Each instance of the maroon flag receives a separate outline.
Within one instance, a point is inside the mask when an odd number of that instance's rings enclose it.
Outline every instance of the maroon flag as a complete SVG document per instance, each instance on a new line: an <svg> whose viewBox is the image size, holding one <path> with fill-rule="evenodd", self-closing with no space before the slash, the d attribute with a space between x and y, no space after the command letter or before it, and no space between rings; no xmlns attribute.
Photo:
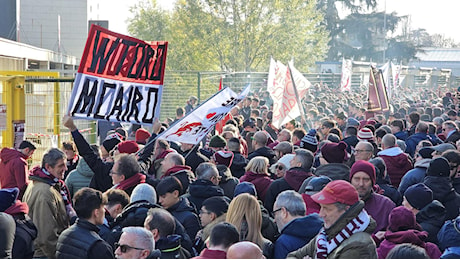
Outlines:
<svg viewBox="0 0 460 260"><path fill-rule="evenodd" d="M368 112L383 112L389 110L389 104L386 89L381 70L371 66L369 79L368 96Z"/></svg>

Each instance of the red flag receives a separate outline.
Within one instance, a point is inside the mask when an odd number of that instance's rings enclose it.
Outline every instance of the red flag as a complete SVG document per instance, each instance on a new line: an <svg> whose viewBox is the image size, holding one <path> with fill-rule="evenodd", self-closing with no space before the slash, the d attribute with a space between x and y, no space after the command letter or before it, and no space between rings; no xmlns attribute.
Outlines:
<svg viewBox="0 0 460 260"><path fill-rule="evenodd" d="M222 76L220 79L219 86L219 90L218 88L219 92L222 88Z"/></svg>
<svg viewBox="0 0 460 260"><path fill-rule="evenodd" d="M368 100L368 111L373 112L383 112L389 110L389 104L386 89L381 70L371 66L369 79Z"/></svg>

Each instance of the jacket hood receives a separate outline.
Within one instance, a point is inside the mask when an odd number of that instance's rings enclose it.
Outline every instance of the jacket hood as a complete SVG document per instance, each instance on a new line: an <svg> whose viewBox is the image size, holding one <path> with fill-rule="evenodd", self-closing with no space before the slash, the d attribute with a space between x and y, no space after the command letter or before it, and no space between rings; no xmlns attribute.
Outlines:
<svg viewBox="0 0 460 260"><path fill-rule="evenodd" d="M176 248L180 246L181 244L181 236L176 234L175 234L164 237L159 238L159 240L155 242L155 247L161 251L162 252L170 252L171 250Z"/></svg>
<svg viewBox="0 0 460 260"><path fill-rule="evenodd" d="M242 156L240 152L233 152L234 154L234 156L231 167L229 168L238 167L245 167L247 165L248 161L247 159Z"/></svg>
<svg viewBox="0 0 460 260"><path fill-rule="evenodd" d="M306 241L317 235L323 224L323 220L319 216L318 214L314 213L301 218L297 218L288 223L282 230L281 233L284 234L300 238L301 239L305 239Z"/></svg>
<svg viewBox="0 0 460 260"><path fill-rule="evenodd" d="M77 165L76 169L82 176L87 177L91 177L95 174L94 173L92 170L83 158L81 157Z"/></svg>
<svg viewBox="0 0 460 260"><path fill-rule="evenodd" d="M198 179L190 184L189 187L189 194L194 197L201 198L208 198L214 196L223 196L224 194L223 189L218 186L213 184L212 182L208 180Z"/></svg>
<svg viewBox="0 0 460 260"><path fill-rule="evenodd" d="M3 164L4 162L5 164L11 160L19 157L20 158L27 159L27 158L24 154L17 150L4 147L0 152L0 158Z"/></svg>
<svg viewBox="0 0 460 260"><path fill-rule="evenodd" d="M255 173L251 171L249 171L245 173L246 179L245 181L250 182L254 181L255 180L260 178L269 177L268 175Z"/></svg>
<svg viewBox="0 0 460 260"><path fill-rule="evenodd" d="M14 216L14 215L23 214L28 214L29 212L29 208L27 204L28 203L22 202L20 200L16 200L14 204L4 211L7 213Z"/></svg>
<svg viewBox="0 0 460 260"><path fill-rule="evenodd" d="M441 202L445 202L450 200L455 199L455 192L449 177L427 176L425 176L424 183L427 186L433 191L433 197L435 200L439 200Z"/></svg>
<svg viewBox="0 0 460 260"><path fill-rule="evenodd" d="M419 211L416 215L416 219L418 223L429 222L434 225L439 227L443 224L445 217L446 214L446 210L442 203L436 200L434 200Z"/></svg>
<svg viewBox="0 0 460 260"><path fill-rule="evenodd" d="M299 167L295 167L288 170L284 176L284 177L286 181L294 190L298 191L304 180L309 177L313 175L312 174Z"/></svg>
<svg viewBox="0 0 460 260"><path fill-rule="evenodd" d="M342 163L328 163L330 164L321 165L317 168L316 169L314 173L317 176L321 176L323 175L328 177L332 179L333 180L342 180L349 181L350 169L351 168Z"/></svg>
<svg viewBox="0 0 460 260"><path fill-rule="evenodd" d="M399 231L395 232L387 231L385 233L385 239L391 242L396 244L409 243L414 244L423 248L425 248L425 241L428 237L428 233L425 231L421 231L410 229L411 230Z"/></svg>
<svg viewBox="0 0 460 260"><path fill-rule="evenodd" d="M396 146L397 147L392 147L381 151L376 154L379 156L385 155L388 156L396 156L401 154L404 153L400 148Z"/></svg>
<svg viewBox="0 0 460 260"><path fill-rule="evenodd" d="M264 146L254 151L253 153L256 153L257 155L266 157L270 159L271 160L276 157L276 155L274 151L268 147L266 146Z"/></svg>
<svg viewBox="0 0 460 260"><path fill-rule="evenodd" d="M164 177L171 175L173 173L175 173L179 171L186 170L191 171L191 167L186 165L176 165L172 167L173 168L168 169L164 175Z"/></svg>
<svg viewBox="0 0 460 260"><path fill-rule="evenodd" d="M385 160L386 164L390 164L397 168L405 168L408 162L408 155L404 153L400 153L396 155L389 155L389 153L384 154L380 154L382 152L378 152L380 157L385 157ZM397 148L400 150L398 146ZM382 151L383 152L387 150Z"/></svg>
<svg viewBox="0 0 460 260"><path fill-rule="evenodd" d="M415 162L414 164L414 168L422 168L427 169L432 159L428 158L425 158Z"/></svg>

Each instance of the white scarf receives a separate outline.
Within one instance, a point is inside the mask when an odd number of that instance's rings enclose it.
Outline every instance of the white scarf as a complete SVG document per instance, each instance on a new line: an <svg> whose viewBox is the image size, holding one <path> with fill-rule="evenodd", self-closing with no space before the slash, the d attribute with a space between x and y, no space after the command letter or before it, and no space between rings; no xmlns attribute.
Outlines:
<svg viewBox="0 0 460 260"><path fill-rule="evenodd" d="M328 241L326 233L324 227L321 229L317 237L316 242L317 249L316 252L316 259L326 259L329 254L335 249L345 240L352 236L355 233L364 231L368 226L370 222L370 218L366 211L363 209L357 217L353 219L333 238Z"/></svg>

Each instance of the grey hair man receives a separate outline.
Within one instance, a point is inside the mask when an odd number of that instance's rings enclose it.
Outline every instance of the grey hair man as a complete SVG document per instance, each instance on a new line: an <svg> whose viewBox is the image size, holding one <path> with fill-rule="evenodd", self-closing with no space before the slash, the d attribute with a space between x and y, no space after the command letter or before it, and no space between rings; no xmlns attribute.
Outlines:
<svg viewBox="0 0 460 260"><path fill-rule="evenodd" d="M323 222L317 214L311 214L305 217L306 211L306 206L302 197L299 193L292 190L287 190L280 193L275 201L273 213L280 235L275 243L274 252L274 259L282 259L286 258L287 254L300 248L308 243L313 238L317 235L323 224Z"/></svg>
<svg viewBox="0 0 460 260"><path fill-rule="evenodd" d="M147 259L155 249L155 242L152 233L146 229L142 227L126 227L121 231L123 232L119 240L115 245L115 254L116 258L121 259Z"/></svg>

